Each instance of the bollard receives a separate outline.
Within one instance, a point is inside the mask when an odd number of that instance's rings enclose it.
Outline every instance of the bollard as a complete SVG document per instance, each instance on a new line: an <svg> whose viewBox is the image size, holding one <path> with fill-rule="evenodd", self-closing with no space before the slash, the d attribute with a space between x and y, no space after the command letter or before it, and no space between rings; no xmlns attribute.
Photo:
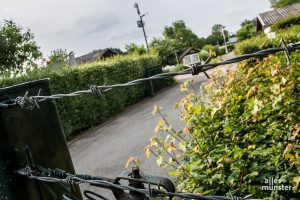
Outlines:
<svg viewBox="0 0 300 200"><path fill-rule="evenodd" d="M55 199L49 190L50 187L57 195L57 199L62 199L62 195L67 192L64 188L57 184L52 183L46 185L15 173L15 171L25 167L28 162L28 155L30 151L32 163L48 168L59 168L69 172L74 173L74 169L70 154L68 149L56 106L54 100L47 100L39 103L39 107L32 110L25 110L18 106L14 106L6 108L0 107L0 200L50 200ZM36 95L41 88L41 95L51 95L49 79L44 79L0 89L0 102L7 101L23 95L27 92L31 95ZM82 200L79 186L71 187L73 195Z"/></svg>

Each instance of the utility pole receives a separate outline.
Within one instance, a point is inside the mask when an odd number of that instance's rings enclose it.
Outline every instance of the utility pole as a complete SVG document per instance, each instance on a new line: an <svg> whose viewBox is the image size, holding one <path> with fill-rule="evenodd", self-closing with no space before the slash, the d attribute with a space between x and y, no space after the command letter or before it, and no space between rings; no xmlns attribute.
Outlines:
<svg viewBox="0 0 300 200"><path fill-rule="evenodd" d="M224 41L225 46L226 54L228 54L228 51L226 39L223 26L221 26L221 29Z"/></svg>
<svg viewBox="0 0 300 200"><path fill-rule="evenodd" d="M147 38L144 26L145 26L145 24L143 20L143 17L148 13L141 15L140 12L139 7L137 3L135 3L134 6L137 10L137 14L139 15L140 19L141 20L137 21L138 28L142 28L146 44L147 49L149 52L149 47L148 45Z"/></svg>

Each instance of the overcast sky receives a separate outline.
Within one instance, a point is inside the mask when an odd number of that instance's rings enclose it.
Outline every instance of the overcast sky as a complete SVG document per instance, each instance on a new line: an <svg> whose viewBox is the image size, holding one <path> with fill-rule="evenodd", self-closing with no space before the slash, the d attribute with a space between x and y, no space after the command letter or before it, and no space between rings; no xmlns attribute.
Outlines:
<svg viewBox="0 0 300 200"><path fill-rule="evenodd" d="M258 13L270 10L270 5L269 0L0 0L0 20L7 19L12 19L24 28L30 28L35 35L35 39L40 47L44 55L49 55L50 51L61 48L74 52L78 56L89 52L95 49L99 49L109 47L115 47L124 49L125 44L133 43L144 44L142 30L137 27L136 23L138 16L133 6L134 2L138 3L142 13L150 13L145 17L146 25L146 32L150 41L155 37L160 37L164 27L170 25L176 20L184 20L187 26L191 28L198 36L205 37L209 35L212 26L217 23L225 25L228 32L234 32L240 27L240 23L245 19L251 19L257 16Z"/></svg>

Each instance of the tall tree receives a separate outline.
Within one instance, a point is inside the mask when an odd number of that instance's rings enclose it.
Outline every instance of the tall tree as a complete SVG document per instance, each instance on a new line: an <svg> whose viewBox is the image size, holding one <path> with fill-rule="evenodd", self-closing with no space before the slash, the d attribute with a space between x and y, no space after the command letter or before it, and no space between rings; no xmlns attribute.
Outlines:
<svg viewBox="0 0 300 200"><path fill-rule="evenodd" d="M185 22L182 20L178 20L173 23L172 26L167 26L164 28L163 35L165 39L169 39L174 40L180 44L181 48L193 47L197 47L199 48L203 46L204 45L202 40L200 40L196 34L192 32L192 30L186 26Z"/></svg>
<svg viewBox="0 0 300 200"><path fill-rule="evenodd" d="M69 53L71 53L66 51L68 50L64 49L59 49L51 51L49 58L49 60L47 64L49 65L61 63L67 63L69 59Z"/></svg>
<svg viewBox="0 0 300 200"><path fill-rule="evenodd" d="M154 38L150 44L151 51L152 50L154 50L158 55L163 65L167 65L176 64L176 62L175 51L179 52L180 46L175 40L169 39L160 39Z"/></svg>
<svg viewBox="0 0 300 200"><path fill-rule="evenodd" d="M224 43L224 40L222 32L222 28L223 28L225 37L227 42L228 38L228 31L224 28L226 27L220 24L215 24L212 28L211 33L212 34L208 36L206 40L208 41L206 42L213 45L222 44Z"/></svg>
<svg viewBox="0 0 300 200"><path fill-rule="evenodd" d="M296 3L300 3L300 0L270 0L271 6L274 8L280 8Z"/></svg>
<svg viewBox="0 0 300 200"><path fill-rule="evenodd" d="M255 20L244 20L241 25L241 27L236 33L237 38L239 41L247 39L252 37L256 35L256 24Z"/></svg>
<svg viewBox="0 0 300 200"><path fill-rule="evenodd" d="M277 0L269 0L271 4L271 6L272 8L275 4Z"/></svg>
<svg viewBox="0 0 300 200"><path fill-rule="evenodd" d="M176 64L176 59L175 52L178 56L179 55L189 47L201 48L205 45L206 41L204 38L198 38L198 36L194 33L193 33L191 29L187 27L184 21L180 20L179 21L175 21L171 26L166 26L163 31L163 38L161 39L154 38L150 45L151 49L152 49L157 52L161 60L162 64Z"/></svg>
<svg viewBox="0 0 300 200"><path fill-rule="evenodd" d="M23 28L19 26L14 22L10 20L4 20L4 22L0 24L0 74L9 73L16 73L21 72L25 69L33 65L35 61L39 58L41 58L42 54L40 51L38 46L34 40L34 36L29 29L27 31L23 31Z"/></svg>
<svg viewBox="0 0 300 200"><path fill-rule="evenodd" d="M138 45L134 43L130 43L132 44L126 44L125 46L126 52L127 54L142 55L146 53L147 51L145 47L143 46L145 45Z"/></svg>
<svg viewBox="0 0 300 200"><path fill-rule="evenodd" d="M111 47L110 49L115 53L118 55L121 55L125 53L119 48L115 48Z"/></svg>

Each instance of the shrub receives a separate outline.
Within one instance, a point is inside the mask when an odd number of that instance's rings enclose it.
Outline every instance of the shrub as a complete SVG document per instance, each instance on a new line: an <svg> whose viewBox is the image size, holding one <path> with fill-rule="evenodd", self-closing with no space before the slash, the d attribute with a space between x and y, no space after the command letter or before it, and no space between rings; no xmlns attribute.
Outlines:
<svg viewBox="0 0 300 200"><path fill-rule="evenodd" d="M272 25L271 28L272 31L279 31L279 30L288 28L294 25L300 25L300 16L291 16L289 17L284 19Z"/></svg>
<svg viewBox="0 0 300 200"><path fill-rule="evenodd" d="M232 44L228 44L227 47L229 52L233 51L235 47L235 45L231 43Z"/></svg>
<svg viewBox="0 0 300 200"><path fill-rule="evenodd" d="M203 92L200 96L193 92L189 92L188 83L184 83L181 87L182 91L188 92L186 97L176 104L176 108L180 110L180 118L186 126L178 132L167 122L167 115L163 114L161 108L156 106L153 113L159 113L162 118L158 123L155 129L155 134L151 139L151 144L145 148L147 158L152 152L157 158L157 164L164 167L169 167L173 169L170 174L175 177L180 190L184 192L200 193L206 195L228 195L229 191L239 196L253 194L255 198L261 198L278 199L281 194L288 199L299 197L300 187L300 161L299 157L300 143L300 83L299 74L300 50L292 54L292 65L287 65L284 54L272 55L262 61L251 59L242 63L236 71L231 71L225 77L215 76L202 87ZM262 191L261 187L267 185L264 180L272 177L281 181L280 185L294 186L292 191Z"/></svg>
<svg viewBox="0 0 300 200"><path fill-rule="evenodd" d="M159 63L157 57L148 55L136 57L134 56L121 56L99 62L95 62L83 65L76 68L65 68L59 71L31 71L28 75L12 79L6 79L0 80L0 87L9 86L24 82L49 77L51 82L51 86L53 94L62 93L68 93L89 88L90 85L97 85L123 83L136 79L141 78L145 76L145 68L158 65ZM105 94L105 100L101 99L101 97L92 97L88 95L80 97L60 99L56 101L58 110L66 136L69 136L83 130L99 124L108 118L118 113L127 106L132 104L140 100L147 95L149 89L147 84L142 84L142 85L119 89L115 89Z"/></svg>
<svg viewBox="0 0 300 200"><path fill-rule="evenodd" d="M199 55L201 61L206 61L209 57L209 53L204 52L200 52Z"/></svg>
<svg viewBox="0 0 300 200"><path fill-rule="evenodd" d="M263 34L261 34L257 36L247 40L245 40L236 44L235 49L235 53L238 54L243 54L252 53L263 49L270 48L278 47L282 47L281 38L284 38L286 42L290 43L294 42L298 42L300 38L300 33L299 35L300 30L300 26L298 25L296 26L291 27L287 30L282 30L278 31L278 32L275 39L269 39Z"/></svg>
<svg viewBox="0 0 300 200"><path fill-rule="evenodd" d="M209 45L205 45L203 48L203 50L207 51L208 52L213 56L219 56L225 54L225 49L222 49L218 46Z"/></svg>
<svg viewBox="0 0 300 200"><path fill-rule="evenodd" d="M237 36L238 41L242 41L243 40L248 39L256 35L256 25L252 22L254 21L245 21L248 22L244 24L236 33L236 38Z"/></svg>

